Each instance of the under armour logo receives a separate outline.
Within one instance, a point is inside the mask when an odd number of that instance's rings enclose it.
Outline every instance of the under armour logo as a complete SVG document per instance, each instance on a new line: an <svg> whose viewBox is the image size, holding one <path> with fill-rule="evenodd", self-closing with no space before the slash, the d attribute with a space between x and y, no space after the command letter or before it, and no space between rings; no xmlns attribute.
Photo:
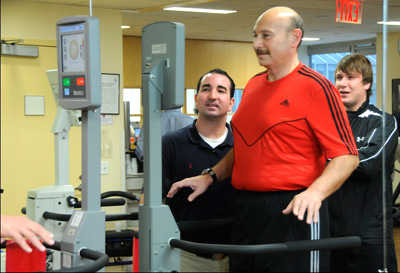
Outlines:
<svg viewBox="0 0 400 273"><path fill-rule="evenodd" d="M289 100L284 100L284 101L280 103L280 104L284 106L289 107L290 105L288 101Z"/></svg>
<svg viewBox="0 0 400 273"><path fill-rule="evenodd" d="M357 137L356 143L357 142L362 142L364 139L364 137Z"/></svg>

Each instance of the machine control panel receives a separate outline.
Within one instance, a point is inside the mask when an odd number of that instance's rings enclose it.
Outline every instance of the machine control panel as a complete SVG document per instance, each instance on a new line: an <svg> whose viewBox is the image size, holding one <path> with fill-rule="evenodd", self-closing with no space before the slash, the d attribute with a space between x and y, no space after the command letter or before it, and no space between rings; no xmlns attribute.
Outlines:
<svg viewBox="0 0 400 273"><path fill-rule="evenodd" d="M62 79L63 91L63 95L64 97L77 98L84 98L86 97L86 93L85 76L83 75L81 76L63 76Z"/></svg>
<svg viewBox="0 0 400 273"><path fill-rule="evenodd" d="M99 22L98 18L89 16L70 16L62 19L57 22L57 39L58 65L60 89L59 96L59 103L61 107L72 110L79 109L93 109L101 106L101 82L100 59L99 26Z"/></svg>

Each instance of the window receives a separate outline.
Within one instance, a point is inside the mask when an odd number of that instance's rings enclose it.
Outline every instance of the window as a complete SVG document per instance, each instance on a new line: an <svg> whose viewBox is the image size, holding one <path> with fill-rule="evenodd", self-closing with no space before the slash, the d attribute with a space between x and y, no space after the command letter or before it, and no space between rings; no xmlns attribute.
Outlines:
<svg viewBox="0 0 400 273"><path fill-rule="evenodd" d="M351 52L347 52L345 53L335 53L319 54L311 55L311 68L315 70L323 75L327 78L335 85L335 75L334 75L336 67L339 61L345 56L351 54ZM370 103L376 105L376 54L372 55L365 55L371 63L373 71L373 77L372 94L370 97Z"/></svg>
<svg viewBox="0 0 400 273"><path fill-rule="evenodd" d="M350 52L345 52L347 53L337 53L323 54L319 54L311 55L311 68L320 73L330 80L334 85L335 82L335 77L334 73L337 65L340 60L345 56L350 54Z"/></svg>
<svg viewBox="0 0 400 273"><path fill-rule="evenodd" d="M125 102L126 101L131 103L129 104L130 110L130 120L131 124L135 124L134 128L139 128L140 123L142 118L141 109L141 89L139 88L124 88L123 91L123 101Z"/></svg>
<svg viewBox="0 0 400 273"><path fill-rule="evenodd" d="M186 113L184 113L191 116L194 118L196 118L195 107L195 101L196 89L186 89L186 101L185 99L186 107Z"/></svg>
<svg viewBox="0 0 400 273"><path fill-rule="evenodd" d="M230 113L233 115L236 111L241 101L243 90L241 89L235 89L234 97L235 101L233 108L232 106L232 111Z"/></svg>
<svg viewBox="0 0 400 273"><path fill-rule="evenodd" d="M311 46L308 47L308 54L310 57L310 67L323 75L327 78L334 84L335 82L335 77L334 72L336 68L337 64L343 57L352 53L357 53L365 55L371 63L373 71L373 77L372 94L370 97L370 103L376 105L376 45L376 41L374 39L370 40L357 41L323 45Z"/></svg>

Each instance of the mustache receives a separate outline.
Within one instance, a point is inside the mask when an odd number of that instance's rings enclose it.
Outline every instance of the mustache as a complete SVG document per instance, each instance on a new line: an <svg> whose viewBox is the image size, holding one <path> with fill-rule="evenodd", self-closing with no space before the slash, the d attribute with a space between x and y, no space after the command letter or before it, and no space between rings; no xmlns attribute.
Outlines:
<svg viewBox="0 0 400 273"><path fill-rule="evenodd" d="M257 55L260 54L270 54L270 52L268 50L264 49L256 49L256 53Z"/></svg>

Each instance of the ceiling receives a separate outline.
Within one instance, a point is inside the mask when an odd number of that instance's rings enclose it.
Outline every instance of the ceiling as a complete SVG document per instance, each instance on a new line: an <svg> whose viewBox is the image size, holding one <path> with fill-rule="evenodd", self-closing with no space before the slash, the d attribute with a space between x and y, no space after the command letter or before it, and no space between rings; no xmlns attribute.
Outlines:
<svg viewBox="0 0 400 273"><path fill-rule="evenodd" d="M187 39L219 40L230 41L252 41L252 33L254 24L259 15L269 8L274 6L285 5L297 11L305 22L305 37L318 37L322 40L315 42L303 42L307 45L333 43L337 42L369 39L375 37L377 33L382 33L383 26L376 23L383 20L383 0L358 0L363 3L362 10L362 24L335 23L336 0L212 0L109 0L92 0L92 8L99 8L122 10L122 25L128 25L132 28L123 30L123 35L132 36L141 36L141 31L143 27L154 22L163 21L179 22L185 24L185 34ZM237 10L237 13L223 15L168 11L162 9L169 6L181 6L201 8ZM387 21L400 21L400 0L387 0L388 6L387 15ZM89 0L25 0L23 1L60 4L89 7ZM400 31L400 26L387 26L387 32Z"/></svg>

